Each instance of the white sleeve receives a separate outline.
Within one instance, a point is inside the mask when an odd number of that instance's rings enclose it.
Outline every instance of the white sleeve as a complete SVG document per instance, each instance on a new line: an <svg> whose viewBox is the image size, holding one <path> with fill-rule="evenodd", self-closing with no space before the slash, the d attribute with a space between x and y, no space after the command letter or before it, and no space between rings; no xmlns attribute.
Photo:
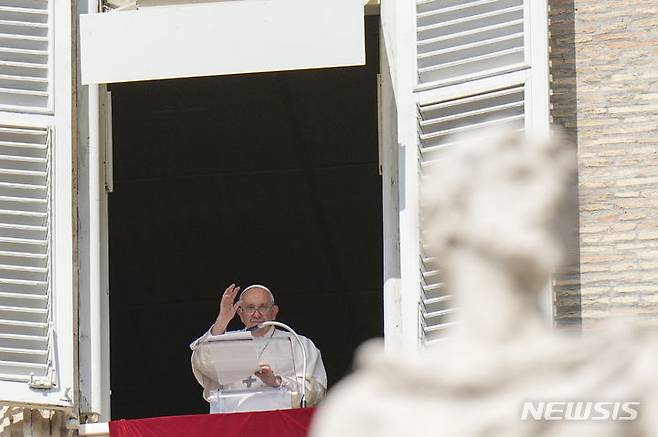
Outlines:
<svg viewBox="0 0 658 437"><path fill-rule="evenodd" d="M311 406L316 404L325 396L327 385L327 379L326 372L319 349L314 345L312 341L302 336L301 338L307 357L307 368L305 382L305 394L307 406ZM282 386L289 389L293 392L293 402L295 406L299 405L301 400L301 382L303 378L303 360L300 352L296 352L295 355L296 378L288 377L282 377ZM299 350L298 346L295 350Z"/></svg>
<svg viewBox="0 0 658 437"><path fill-rule="evenodd" d="M198 358L196 349L198 348L199 343L213 335L211 333L212 325L209 330L190 344L190 348L192 351L191 359L191 363L192 371L197 381L203 388L203 395L204 399L208 400L208 396L211 390L215 390L219 388L219 384L215 381L211 379L206 377L198 371L196 364Z"/></svg>
<svg viewBox="0 0 658 437"><path fill-rule="evenodd" d="M192 342L189 347L193 351L197 348L199 343L204 340L211 336L212 336L211 331L214 325L214 323L208 330L207 332L203 334L203 335Z"/></svg>

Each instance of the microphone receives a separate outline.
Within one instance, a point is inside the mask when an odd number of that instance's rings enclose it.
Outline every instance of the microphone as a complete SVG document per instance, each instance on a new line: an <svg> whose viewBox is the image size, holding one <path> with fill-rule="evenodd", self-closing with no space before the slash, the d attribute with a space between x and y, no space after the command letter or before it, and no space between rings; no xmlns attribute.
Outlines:
<svg viewBox="0 0 658 437"><path fill-rule="evenodd" d="M302 379L300 407L305 409L306 405L306 396L305 398L306 391L305 387L307 368L307 360L306 353L300 338L294 330L289 326L283 323L275 321L266 321L257 325L258 328L269 326L273 326L282 328L288 331L294 336L298 343L302 352L303 362L303 375Z"/></svg>

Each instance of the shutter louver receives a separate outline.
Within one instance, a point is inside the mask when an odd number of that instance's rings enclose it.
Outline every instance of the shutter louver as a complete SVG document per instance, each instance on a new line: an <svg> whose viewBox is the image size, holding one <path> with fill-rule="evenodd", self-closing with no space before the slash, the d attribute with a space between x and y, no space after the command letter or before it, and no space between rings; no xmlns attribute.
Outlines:
<svg viewBox="0 0 658 437"><path fill-rule="evenodd" d="M421 167L429 166L443 149L456 145L451 142L451 137L456 134L468 134L486 128L497 126L515 129L522 129L524 121L524 86L518 86L482 94L429 105L419 105L418 109L419 117L419 140L421 156Z"/></svg>
<svg viewBox="0 0 658 437"><path fill-rule="evenodd" d="M422 341L426 344L441 338L445 329L451 326L454 322L449 318L455 310L452 300L452 295L449 295L441 279L441 274L439 269L437 268L435 259L427 256L422 256L420 264L421 266L421 307L420 311L421 319ZM421 250L421 256L425 252Z"/></svg>
<svg viewBox="0 0 658 437"><path fill-rule="evenodd" d="M0 126L0 380L20 381L29 383L33 388L49 388L52 384L52 332L50 310L50 250L51 178L50 153L51 135L49 129Z"/></svg>
<svg viewBox="0 0 658 437"><path fill-rule="evenodd" d="M463 97L443 102L418 106L420 162L420 175L428 167L439 160L443 150L460 145L452 137L456 134L468 134L487 127L497 126L520 130L524 129L525 113L525 87L521 85L470 96ZM427 344L438 340L454 322L450 317L456 311L452 297L445 288L435 259L428 257L424 252L423 230L424 226L422 221L420 225L421 249L421 284L420 317L422 341Z"/></svg>
<svg viewBox="0 0 658 437"><path fill-rule="evenodd" d="M420 84L436 83L440 85L469 80L489 74L497 74L523 64L525 59L524 18L524 0L425 0L417 2L417 49L418 79Z"/></svg>
<svg viewBox="0 0 658 437"><path fill-rule="evenodd" d="M28 112L44 112L50 109L49 87L49 16L49 0L0 0L0 110Z"/></svg>

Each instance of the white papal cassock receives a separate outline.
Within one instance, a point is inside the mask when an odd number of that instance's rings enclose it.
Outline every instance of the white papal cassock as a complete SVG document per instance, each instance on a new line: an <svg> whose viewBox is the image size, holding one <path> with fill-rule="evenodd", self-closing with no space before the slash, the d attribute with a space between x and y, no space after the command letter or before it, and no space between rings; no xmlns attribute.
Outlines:
<svg viewBox="0 0 658 437"><path fill-rule="evenodd" d="M299 406L301 394L301 383L303 375L303 357L299 345L292 335L287 332L271 327L263 337L255 337L258 341L259 363L265 363L271 365L275 374L281 376L282 380L281 388L292 392L292 405ZM210 330L190 345L192 352L192 368L196 379L203 388L203 396L210 404L210 413L226 411L226 407L221 405L216 396L219 390L226 391L251 390L268 387L259 378L255 377L235 383L221 385L215 380L201 373L195 364L195 354L199 344L212 336ZM327 385L327 377L320 351L311 340L299 334L307 359L307 366L305 382L305 394L307 405L311 406L317 404L325 394ZM280 339L290 338L292 345L292 354L294 363L283 363L277 362L283 356L290 356L291 343ZM282 408L280 403L272 402L271 405L260 406L254 409L277 409ZM279 340L273 341L268 341L275 338ZM241 408L235 411L243 411ZM296 377L291 376L294 372Z"/></svg>

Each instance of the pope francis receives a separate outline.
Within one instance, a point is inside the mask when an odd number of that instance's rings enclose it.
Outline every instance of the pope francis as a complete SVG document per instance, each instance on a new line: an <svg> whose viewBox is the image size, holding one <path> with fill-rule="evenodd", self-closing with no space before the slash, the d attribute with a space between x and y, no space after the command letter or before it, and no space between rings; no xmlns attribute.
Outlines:
<svg viewBox="0 0 658 437"><path fill-rule="evenodd" d="M314 405L325 395L327 384L327 378L320 352L310 339L299 335L305 351L307 363L306 375L304 377L302 352L294 337L291 345L290 341L275 341L291 337L290 333L276 329L274 326L257 327L263 322L275 320L279 310L272 293L265 285L252 285L246 288L238 295L241 288L232 283L224 292L221 299L219 313L214 323L208 331L189 346L193 351L192 366L195 377L204 389L204 397L210 404L210 413L286 408L274 399L258 403L243 402L245 398L227 408L226 396L218 397L216 393L244 393L252 391L266 391L288 393L292 395L292 405L299 405L302 380L305 385L305 398L307 405ZM223 385L201 373L196 364L195 355L201 343L214 336L225 334L227 326L237 313L245 327L243 331L250 331L257 343L259 370L251 377L239 382ZM289 357L292 352L292 363L277 361L277 357L286 356L286 346Z"/></svg>

